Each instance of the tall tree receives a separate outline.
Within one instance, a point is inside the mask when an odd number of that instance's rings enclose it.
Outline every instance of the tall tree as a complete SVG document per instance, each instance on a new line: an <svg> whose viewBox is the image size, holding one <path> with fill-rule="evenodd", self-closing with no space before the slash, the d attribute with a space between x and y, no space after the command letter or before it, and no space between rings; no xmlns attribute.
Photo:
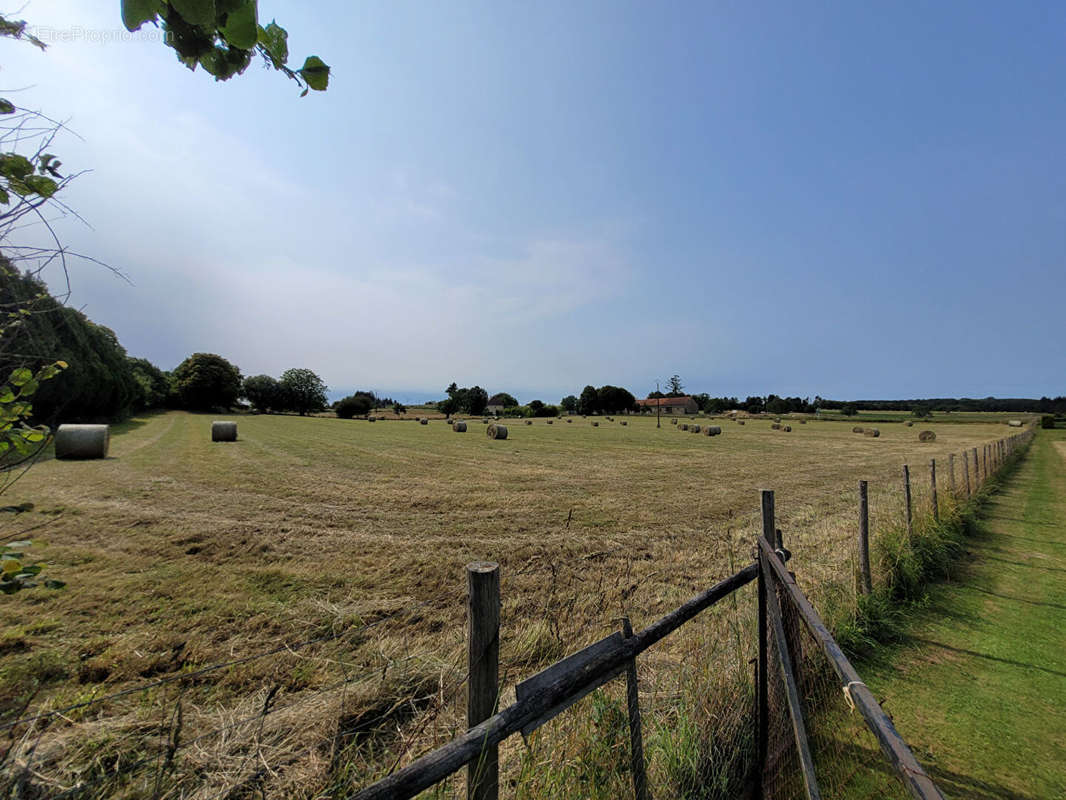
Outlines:
<svg viewBox="0 0 1066 800"><path fill-rule="evenodd" d="M206 411L215 408L228 409L235 404L241 392L242 381L239 369L227 360L219 355L207 353L195 353L183 361L174 371L176 389L184 407L191 410Z"/></svg>
<svg viewBox="0 0 1066 800"><path fill-rule="evenodd" d="M300 368L292 368L283 373L279 382L284 404L288 410L296 411L301 415L326 409L327 403L327 387L319 376L310 369Z"/></svg>
<svg viewBox="0 0 1066 800"><path fill-rule="evenodd" d="M667 380L667 387L668 389L667 396L674 397L683 396L683 386L680 377L676 374Z"/></svg>

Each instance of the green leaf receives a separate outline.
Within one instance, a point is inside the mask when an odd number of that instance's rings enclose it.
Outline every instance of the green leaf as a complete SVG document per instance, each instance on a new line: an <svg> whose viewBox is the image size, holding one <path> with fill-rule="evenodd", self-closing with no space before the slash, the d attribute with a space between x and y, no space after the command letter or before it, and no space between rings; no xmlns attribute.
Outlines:
<svg viewBox="0 0 1066 800"><path fill-rule="evenodd" d="M23 438L28 442L33 443L39 443L45 440L47 434L44 432L36 429L32 429L23 434Z"/></svg>
<svg viewBox="0 0 1066 800"><path fill-rule="evenodd" d="M18 577L33 577L39 574L44 569L44 565L40 564L35 564L23 567Z"/></svg>
<svg viewBox="0 0 1066 800"><path fill-rule="evenodd" d="M214 0L170 0L170 4L184 20L190 24L199 26L204 29L213 31L216 24L216 10Z"/></svg>
<svg viewBox="0 0 1066 800"><path fill-rule="evenodd" d="M9 114L14 113L16 109L13 103L6 99L0 98L0 114Z"/></svg>
<svg viewBox="0 0 1066 800"><path fill-rule="evenodd" d="M42 197L49 198L53 196L59 187L56 181L49 177L38 175L26 177L24 181L28 187Z"/></svg>
<svg viewBox="0 0 1066 800"><path fill-rule="evenodd" d="M13 558L4 558L4 560L0 562L0 571L8 575L20 572L22 568L20 560Z"/></svg>
<svg viewBox="0 0 1066 800"><path fill-rule="evenodd" d="M11 388L7 386L3 386L0 390L0 404L5 404L13 402L15 399L15 395Z"/></svg>
<svg viewBox="0 0 1066 800"><path fill-rule="evenodd" d="M45 587L51 589L57 590L65 587L66 583L62 581L53 579L47 579L44 583Z"/></svg>
<svg viewBox="0 0 1066 800"><path fill-rule="evenodd" d="M298 72L312 90L323 91L327 89L330 69L318 56L310 56L305 59L303 67Z"/></svg>
<svg viewBox="0 0 1066 800"><path fill-rule="evenodd" d="M22 386L34 378L31 370L27 368L21 367L13 370L9 378L9 382L16 387Z"/></svg>
<svg viewBox="0 0 1066 800"><path fill-rule="evenodd" d="M132 32L138 30L144 22L150 22L156 19L160 4L155 0L121 0L121 10L123 22L128 31Z"/></svg>
<svg viewBox="0 0 1066 800"><path fill-rule="evenodd" d="M33 166L31 162L23 156L12 153L0 154L0 174L12 181L19 180L33 174Z"/></svg>
<svg viewBox="0 0 1066 800"><path fill-rule="evenodd" d="M245 0L237 8L227 14L226 21L220 30L224 38L231 46L246 50L252 49L258 40L257 3L252 0Z"/></svg>
<svg viewBox="0 0 1066 800"><path fill-rule="evenodd" d="M19 396L24 398L32 396L35 393L39 386L38 382L32 378L22 386Z"/></svg>
<svg viewBox="0 0 1066 800"><path fill-rule="evenodd" d="M259 42L267 51L276 67L284 65L288 58L287 31L273 21L264 28L260 26L258 36Z"/></svg>

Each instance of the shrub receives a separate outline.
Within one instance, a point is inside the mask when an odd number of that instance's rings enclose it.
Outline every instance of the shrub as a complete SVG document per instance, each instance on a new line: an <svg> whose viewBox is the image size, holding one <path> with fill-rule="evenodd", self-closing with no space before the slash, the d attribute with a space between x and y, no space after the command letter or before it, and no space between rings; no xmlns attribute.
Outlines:
<svg viewBox="0 0 1066 800"><path fill-rule="evenodd" d="M1041 418L1041 428L1046 429L1053 429L1055 426L1055 417L1052 415L1043 415Z"/></svg>
<svg viewBox="0 0 1066 800"><path fill-rule="evenodd" d="M338 417L342 419L350 419L356 416L362 416L368 414L372 408L372 401L366 394L358 393L354 395L346 397L337 402L335 406L335 412Z"/></svg>

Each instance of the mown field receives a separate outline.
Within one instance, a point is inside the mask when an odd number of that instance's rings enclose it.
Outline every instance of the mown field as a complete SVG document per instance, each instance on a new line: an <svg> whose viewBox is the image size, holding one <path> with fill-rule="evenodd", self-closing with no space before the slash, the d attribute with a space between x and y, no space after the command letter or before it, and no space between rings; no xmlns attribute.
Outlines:
<svg viewBox="0 0 1066 800"><path fill-rule="evenodd" d="M718 421L725 433L712 439L644 418L590 426L591 419L510 421L507 441L489 441L478 419L459 435L439 420L429 423L240 415L238 443L212 444L209 417L172 411L116 426L107 461L39 463L8 492L4 502L36 504L3 534L35 540L33 551L68 588L55 592L36 590L4 598L0 607L0 708L7 720L37 709L53 708L309 638L334 635L338 638L53 718L31 754L40 783L62 788L107 772L114 764L158 751L162 725L182 703L181 751L203 795L185 785L182 796L213 796L251 783L292 795L353 784L446 738L460 726L465 648L465 563L482 559L501 563L503 599L501 657L508 686L558 657L617 629L617 617L628 613L637 629L750 560L761 488L776 489L778 515L799 581L816 596L852 591L857 479L870 480L872 528L899 524L901 464L911 463L918 505L926 503L928 461L935 457L946 485L946 457L1010 433L1004 422L882 424L877 440L850 432L856 422L792 421L792 433L770 430L770 420ZM679 675L705 640L678 634L642 661L642 686L666 707L681 692ZM266 704L279 709L268 726L238 726ZM676 753L655 753L655 727L649 734L652 767L669 770ZM700 634L738 641L747 636L736 615L732 630ZM183 747L198 735L229 723L232 730ZM123 792L137 797L156 772L144 784L124 783ZM937 431L934 443L917 442L923 429Z"/></svg>

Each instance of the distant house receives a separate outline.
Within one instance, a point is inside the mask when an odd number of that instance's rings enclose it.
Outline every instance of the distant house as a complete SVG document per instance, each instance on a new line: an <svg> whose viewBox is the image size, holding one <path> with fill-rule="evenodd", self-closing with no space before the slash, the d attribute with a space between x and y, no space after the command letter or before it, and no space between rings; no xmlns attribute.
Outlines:
<svg viewBox="0 0 1066 800"><path fill-rule="evenodd" d="M489 414L493 414L497 415L503 412L504 406L500 404L490 404L486 406L485 412Z"/></svg>
<svg viewBox="0 0 1066 800"><path fill-rule="evenodd" d="M641 410L655 411L657 407L661 409L662 414L696 414L699 409L697 404L691 396L681 396L679 397L647 398L642 400L638 400L637 403Z"/></svg>

